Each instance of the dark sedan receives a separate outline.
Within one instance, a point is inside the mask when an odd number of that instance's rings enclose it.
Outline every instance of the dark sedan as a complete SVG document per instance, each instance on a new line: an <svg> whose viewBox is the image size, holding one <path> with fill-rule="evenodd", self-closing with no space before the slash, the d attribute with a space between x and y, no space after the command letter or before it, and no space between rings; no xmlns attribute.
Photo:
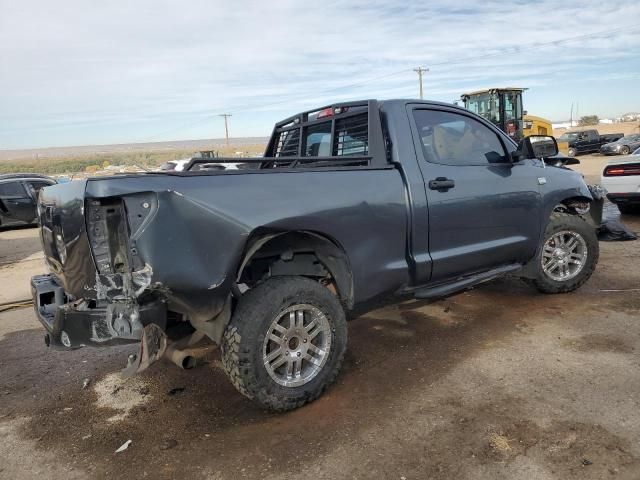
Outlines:
<svg viewBox="0 0 640 480"><path fill-rule="evenodd" d="M604 145L600 148L600 153L606 155L627 155L631 152L639 148L640 148L640 134L632 134L623 137L618 140L614 142L608 143Z"/></svg>
<svg viewBox="0 0 640 480"><path fill-rule="evenodd" d="M36 224L37 220L36 204L39 190L44 187L56 184L54 179L42 175L32 174L0 174L0 228L25 225Z"/></svg>

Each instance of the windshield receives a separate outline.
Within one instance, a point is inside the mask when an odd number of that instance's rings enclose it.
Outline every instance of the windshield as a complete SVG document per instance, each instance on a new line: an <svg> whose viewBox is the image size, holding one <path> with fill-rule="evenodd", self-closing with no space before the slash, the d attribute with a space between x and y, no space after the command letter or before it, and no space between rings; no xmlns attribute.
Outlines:
<svg viewBox="0 0 640 480"><path fill-rule="evenodd" d="M567 141L576 140L578 137L578 133L574 132L567 132L560 136L559 139L561 141Z"/></svg>
<svg viewBox="0 0 640 480"><path fill-rule="evenodd" d="M506 121L517 121L521 118L522 114L522 97L519 92L508 92L504 94L505 108L505 113Z"/></svg>
<svg viewBox="0 0 640 480"><path fill-rule="evenodd" d="M498 107L498 96L495 94L487 93L483 93L468 98L465 102L465 107L472 112L477 114L490 121L499 127L500 127L500 111Z"/></svg>

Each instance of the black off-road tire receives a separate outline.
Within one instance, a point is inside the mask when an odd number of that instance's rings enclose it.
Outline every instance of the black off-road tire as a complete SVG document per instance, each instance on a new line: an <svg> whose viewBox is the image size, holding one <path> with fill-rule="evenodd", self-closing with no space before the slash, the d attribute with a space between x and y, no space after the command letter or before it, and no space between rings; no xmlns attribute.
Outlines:
<svg viewBox="0 0 640 480"><path fill-rule="evenodd" d="M347 327L344 310L338 298L319 282L303 277L295 276L272 277L247 292L241 297L230 322L225 331L221 344L223 366L231 381L239 392L270 410L285 411L295 409L318 398L335 380L340 370L347 344ZM303 385L292 387L286 387L279 384L271 378L263 363L263 344L272 321L288 308L297 304L305 304L315 306L325 314L329 322L332 334L332 343L325 364L315 377Z"/></svg>
<svg viewBox="0 0 640 480"><path fill-rule="evenodd" d="M538 290L544 293L564 293L574 291L584 284L592 275L598 262L599 254L599 243L595 229L583 218L577 215L561 212L553 212L550 218L546 228L543 240L543 246L553 234L563 231L572 231L580 234L585 241L587 248L587 258L583 267L577 276L564 281L558 281L551 278L543 271L541 257L541 253L536 260L536 277L532 280Z"/></svg>

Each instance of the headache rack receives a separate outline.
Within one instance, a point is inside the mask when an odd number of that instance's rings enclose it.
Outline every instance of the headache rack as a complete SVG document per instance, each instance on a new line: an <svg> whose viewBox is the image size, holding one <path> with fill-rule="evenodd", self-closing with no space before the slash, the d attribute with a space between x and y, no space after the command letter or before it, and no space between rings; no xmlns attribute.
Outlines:
<svg viewBox="0 0 640 480"><path fill-rule="evenodd" d="M184 170L191 171L216 170L216 164L220 164L223 171L225 163L242 163L244 168L268 169L279 168L364 167L381 167L387 164L377 101L373 100L334 104L295 115L277 123L263 157L259 158L222 158L202 154L192 159Z"/></svg>

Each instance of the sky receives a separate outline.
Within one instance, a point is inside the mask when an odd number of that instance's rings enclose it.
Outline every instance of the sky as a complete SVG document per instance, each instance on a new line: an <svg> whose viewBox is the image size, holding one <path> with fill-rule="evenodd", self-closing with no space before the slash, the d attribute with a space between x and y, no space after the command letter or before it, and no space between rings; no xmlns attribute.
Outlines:
<svg viewBox="0 0 640 480"><path fill-rule="evenodd" d="M420 65L430 69L424 76L425 98L453 103L463 92L486 87L511 86L528 87L523 103L527 112L554 120L568 120L572 103L580 115L595 114L605 118L640 109L640 2L636 0L495 1L441 0L410 2L347 0L304 1L136 0L0 0L0 149L141 142L224 137L224 122L219 113L230 113L229 124L231 137L268 136L275 121L331 102L369 98L418 98L418 75L412 70Z"/></svg>

